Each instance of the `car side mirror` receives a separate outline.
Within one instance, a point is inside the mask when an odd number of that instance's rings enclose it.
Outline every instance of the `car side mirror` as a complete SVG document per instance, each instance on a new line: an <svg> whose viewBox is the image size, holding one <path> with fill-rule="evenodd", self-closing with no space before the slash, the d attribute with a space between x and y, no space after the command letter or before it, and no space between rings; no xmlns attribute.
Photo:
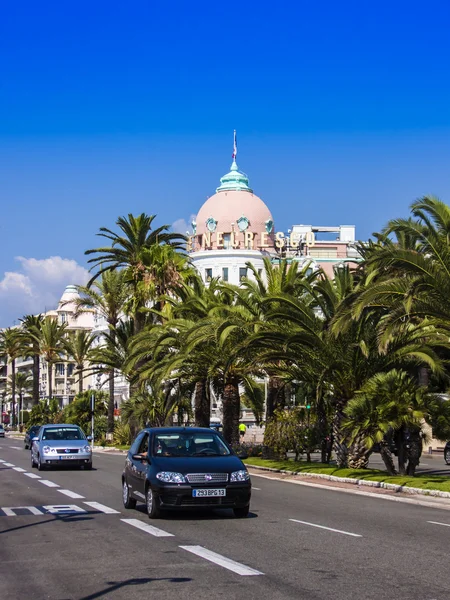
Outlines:
<svg viewBox="0 0 450 600"><path fill-rule="evenodd" d="M132 455L132 459L141 462L148 461L148 457L138 453Z"/></svg>
<svg viewBox="0 0 450 600"><path fill-rule="evenodd" d="M88 440L86 441L92 441L92 436L90 435L88 435L86 439Z"/></svg>
<svg viewBox="0 0 450 600"><path fill-rule="evenodd" d="M238 458L243 459L241 460L246 459L248 458L248 454L245 452L241 452L237 454Z"/></svg>
<svg viewBox="0 0 450 600"><path fill-rule="evenodd" d="M35 436L36 437L33 437L31 441L33 441L31 442L39 441L39 438Z"/></svg>

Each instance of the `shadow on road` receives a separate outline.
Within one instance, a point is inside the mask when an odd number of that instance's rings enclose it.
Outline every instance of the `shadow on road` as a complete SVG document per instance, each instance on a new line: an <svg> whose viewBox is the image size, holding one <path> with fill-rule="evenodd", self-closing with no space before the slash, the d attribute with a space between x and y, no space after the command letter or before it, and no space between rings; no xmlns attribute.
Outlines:
<svg viewBox="0 0 450 600"><path fill-rule="evenodd" d="M83 596L80 600L94 600L112 592L128 586L132 586L143 585L157 581L167 581L171 583L185 583L193 580L191 578L179 577L174 577L172 578L140 578L130 579L119 582L106 582L109 587L87 596Z"/></svg>

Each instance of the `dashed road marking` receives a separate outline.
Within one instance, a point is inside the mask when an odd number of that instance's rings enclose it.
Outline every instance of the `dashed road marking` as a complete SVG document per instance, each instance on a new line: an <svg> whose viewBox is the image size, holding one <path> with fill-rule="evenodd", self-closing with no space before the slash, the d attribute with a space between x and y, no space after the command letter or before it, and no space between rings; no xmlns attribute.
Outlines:
<svg viewBox="0 0 450 600"><path fill-rule="evenodd" d="M11 463L5 462L2 464L7 467L14 467L15 465Z"/></svg>
<svg viewBox="0 0 450 600"><path fill-rule="evenodd" d="M26 472L26 469L24 469L20 467L15 467L12 469L18 472L22 472L22 473Z"/></svg>
<svg viewBox="0 0 450 600"><path fill-rule="evenodd" d="M40 479L40 481L39 482L49 487L53 487L56 488L60 487L59 485L53 482L48 480Z"/></svg>
<svg viewBox="0 0 450 600"><path fill-rule="evenodd" d="M183 549L209 561L223 567L240 575L245 576L264 575L264 573L232 560L205 548L201 546L179 546Z"/></svg>
<svg viewBox="0 0 450 600"><path fill-rule="evenodd" d="M58 489L57 491L69 497L76 499L80 499L84 498L84 496L66 489Z"/></svg>
<svg viewBox="0 0 450 600"><path fill-rule="evenodd" d="M35 479L40 479L42 478L38 475L33 473L26 473L28 472L24 473L24 475L30 478Z"/></svg>
<svg viewBox="0 0 450 600"><path fill-rule="evenodd" d="M5 463L5 460L1 459L0 458L0 463Z"/></svg>
<svg viewBox="0 0 450 600"><path fill-rule="evenodd" d="M147 524L137 519L121 519L121 521L139 529L154 536L159 537L173 537L173 534L162 530L155 527Z"/></svg>
<svg viewBox="0 0 450 600"><path fill-rule="evenodd" d="M438 522L431 521L427 521L427 523L443 526L450 527L450 524Z"/></svg>
<svg viewBox="0 0 450 600"><path fill-rule="evenodd" d="M33 506L22 506L18 507L1 507L0 510L4 512L6 516L20 516L22 515L18 515L16 511L27 511L31 513L33 515L43 515L44 513L37 508Z"/></svg>
<svg viewBox="0 0 450 600"><path fill-rule="evenodd" d="M307 522L294 519L289 519L290 521L306 525L313 527L322 529L342 534L354 537L362 537L362 535L348 532L332 528L327 527L320 525Z"/></svg>
<svg viewBox="0 0 450 600"><path fill-rule="evenodd" d="M120 514L120 512L114 509L108 507L104 505L97 502L84 502L84 504L90 506L90 507L95 509L106 514Z"/></svg>
<svg viewBox="0 0 450 600"><path fill-rule="evenodd" d="M84 509L79 507L76 505L46 505L42 507L42 508L49 513L58 515L61 514L86 513Z"/></svg>

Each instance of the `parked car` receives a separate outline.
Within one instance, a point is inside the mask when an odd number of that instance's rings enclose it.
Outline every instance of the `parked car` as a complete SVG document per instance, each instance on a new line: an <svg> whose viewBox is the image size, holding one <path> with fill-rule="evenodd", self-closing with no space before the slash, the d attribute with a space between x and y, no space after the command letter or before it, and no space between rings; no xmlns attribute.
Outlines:
<svg viewBox="0 0 450 600"><path fill-rule="evenodd" d="M24 445L25 449L31 449L32 441L31 443L32 438L37 436L40 428L39 424L34 426L31 426L29 430L25 433L24 441Z"/></svg>
<svg viewBox="0 0 450 600"><path fill-rule="evenodd" d="M187 428L169 427L167 428L147 428L140 432L133 442L127 456L122 477L122 492L125 509L135 508L137 501L145 502L149 518L158 518L162 511L172 509L193 509L231 508L237 518L246 517L249 512L251 493L251 481L247 469L239 458L217 432L208 428Z"/></svg>
<svg viewBox="0 0 450 600"><path fill-rule="evenodd" d="M40 470L56 465L69 464L81 466L85 469L92 469L92 457L91 448L89 444L90 436L86 437L81 428L75 425L69 424L42 425L37 436L32 438L31 455L31 464L32 468L36 467Z"/></svg>
<svg viewBox="0 0 450 600"><path fill-rule="evenodd" d="M447 465L450 465L450 441L448 442L447 442L444 448L444 459Z"/></svg>
<svg viewBox="0 0 450 600"><path fill-rule="evenodd" d="M0 424L0 437L5 437L5 429L4 429L3 425Z"/></svg>

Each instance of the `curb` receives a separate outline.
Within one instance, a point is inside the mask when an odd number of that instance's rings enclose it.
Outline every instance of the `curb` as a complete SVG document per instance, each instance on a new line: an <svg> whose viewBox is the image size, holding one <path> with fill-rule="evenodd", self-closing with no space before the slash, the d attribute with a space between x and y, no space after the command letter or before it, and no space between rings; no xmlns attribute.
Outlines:
<svg viewBox="0 0 450 600"><path fill-rule="evenodd" d="M245 465L250 468L262 470L308 478L312 478L325 480L333 482L340 482L352 484L358 486L363 486L375 488L380 488L400 493L400 492L412 495L417 495L430 496L444 498L450 498L450 492L441 491L432 489L426 490L422 488L417 488L381 482L364 480L345 477L340 477L324 474L311 473L301 472L301 473L269 467L251 465L250 463Z"/></svg>

